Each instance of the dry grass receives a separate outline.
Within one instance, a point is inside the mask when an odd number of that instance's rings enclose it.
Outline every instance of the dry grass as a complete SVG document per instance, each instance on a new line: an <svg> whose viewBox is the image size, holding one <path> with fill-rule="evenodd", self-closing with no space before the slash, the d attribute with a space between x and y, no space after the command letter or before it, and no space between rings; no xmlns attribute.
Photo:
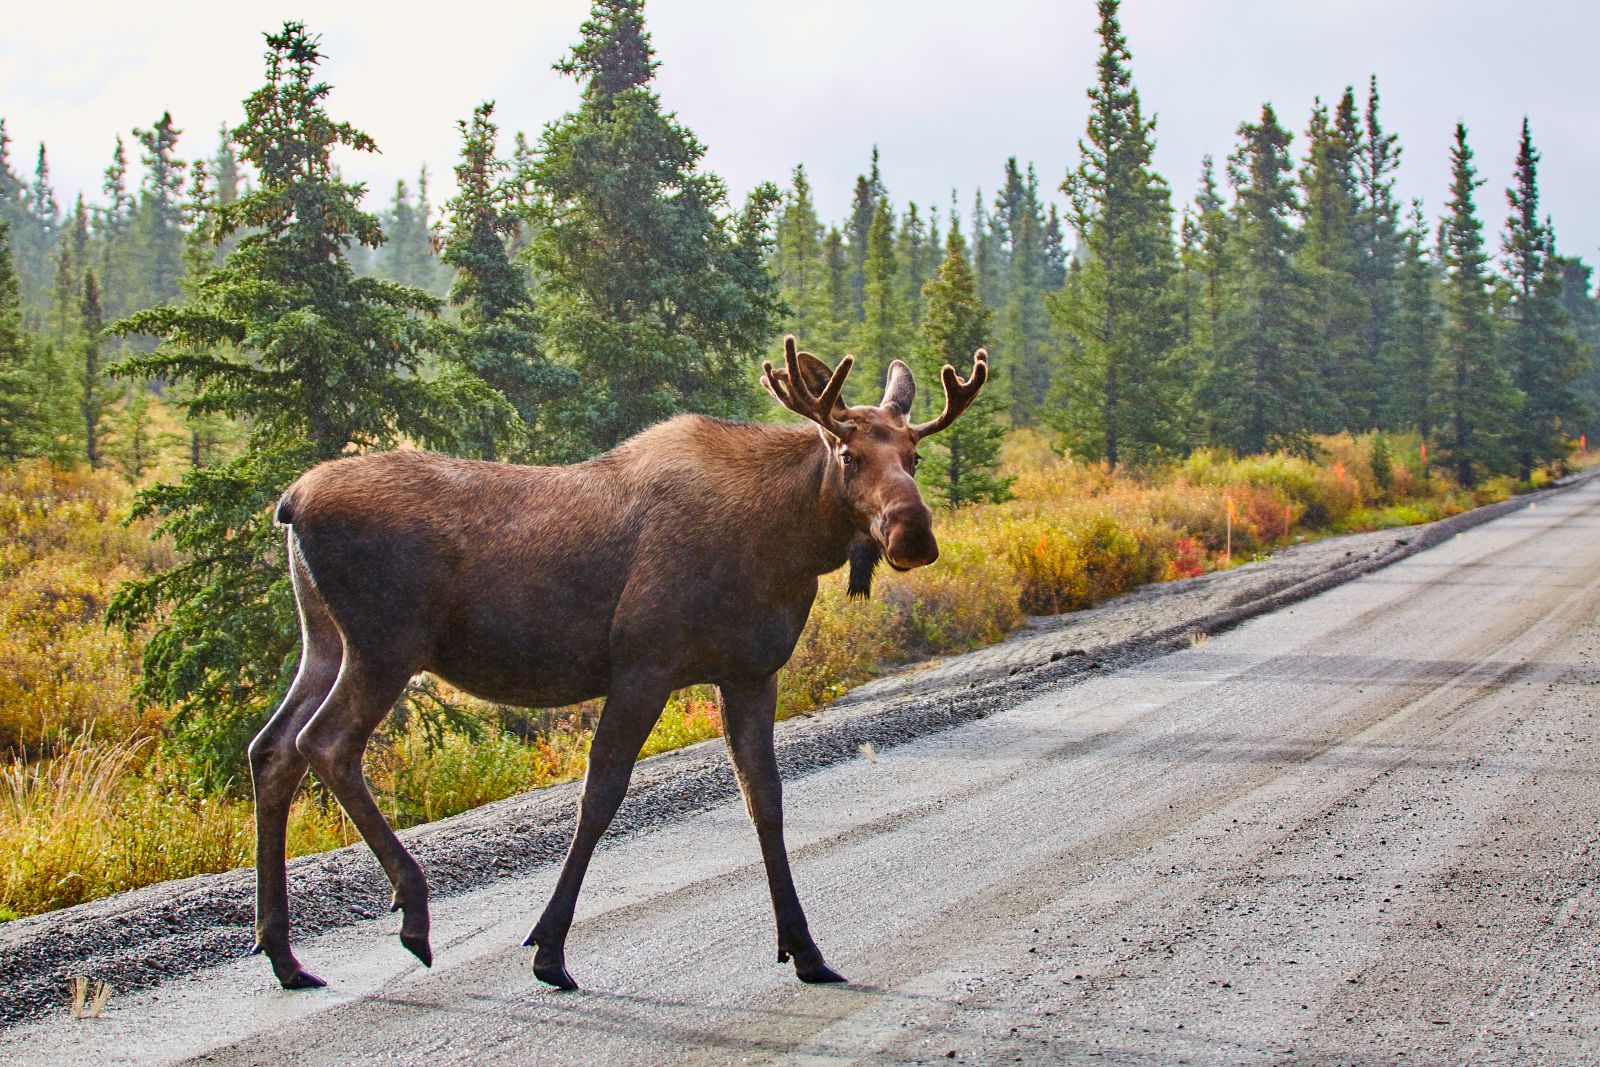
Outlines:
<svg viewBox="0 0 1600 1067"><path fill-rule="evenodd" d="M1005 451L1015 498L1004 504L966 507L937 517L942 557L937 565L904 575L881 570L872 600L847 600L843 573L826 576L802 639L780 680L779 715L804 714L897 664L998 641L1032 615L1082 609L1148 581L1194 576L1311 535L1424 522L1507 496L1516 486L1504 478L1463 492L1442 473L1421 468L1415 439L1389 438L1390 462L1374 456L1373 438L1330 438L1318 463L1283 455L1243 458L1202 451L1173 466L1133 476L1055 456L1041 435L1016 433ZM8 753L0 767L0 919L56 908L153 882L253 863L252 811L249 799L200 792L185 767L161 749L164 714L129 700L140 643L102 625L103 606L115 583L169 563L169 550L119 522L131 494L117 477L28 466L0 474L0 752ZM450 735L433 745L414 727L373 744L367 772L381 804L399 826L432 821L509 795L583 775L597 703L530 715L466 702L481 722L480 736ZM714 692L700 687L674 695L642 752L647 756L718 736L723 728ZM336 804L314 785L296 802L290 821L290 854L323 851L358 839Z"/></svg>

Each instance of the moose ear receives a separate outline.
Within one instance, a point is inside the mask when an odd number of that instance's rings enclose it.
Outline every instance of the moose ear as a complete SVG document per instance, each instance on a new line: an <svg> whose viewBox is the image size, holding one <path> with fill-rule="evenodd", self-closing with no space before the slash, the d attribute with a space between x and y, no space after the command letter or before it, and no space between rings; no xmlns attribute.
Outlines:
<svg viewBox="0 0 1600 1067"><path fill-rule="evenodd" d="M803 380L802 385L813 395L819 395L828 384L833 372L824 362L809 352L800 351L797 355L797 363Z"/></svg>
<svg viewBox="0 0 1600 1067"><path fill-rule="evenodd" d="M915 386L912 374L908 366L900 360L896 359L891 363L888 373L885 391L880 406L885 408L894 407L902 417L909 416L915 393Z"/></svg>
<svg viewBox="0 0 1600 1067"><path fill-rule="evenodd" d="M819 395L827 386L834 372L825 362L808 352L801 351L797 355L797 364L805 388L814 395ZM833 415L844 419L846 406L842 397L834 403Z"/></svg>

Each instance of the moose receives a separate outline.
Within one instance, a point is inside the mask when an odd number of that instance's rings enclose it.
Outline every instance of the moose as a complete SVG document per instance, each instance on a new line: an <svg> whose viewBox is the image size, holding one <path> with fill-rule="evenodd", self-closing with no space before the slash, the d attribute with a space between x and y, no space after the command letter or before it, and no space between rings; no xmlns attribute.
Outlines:
<svg viewBox="0 0 1600 1067"><path fill-rule="evenodd" d="M249 746L257 832L257 944L286 990L323 986L291 952L285 850L289 805L309 767L334 794L389 877L403 945L430 967L428 888L424 872L387 823L364 782L363 755L368 741L413 676L424 671L487 700L537 708L606 697L593 736L574 834L551 898L523 944L535 947L534 975L557 989L577 989L565 965L565 943L590 857L623 799L639 753L673 690L696 683L718 687L726 742L764 862L776 921L778 962L793 961L799 980L843 982L815 945L794 886L782 831L782 784L773 744L778 672L788 661L810 613L820 576L851 563L851 593L865 596L879 559L902 571L933 563L939 553L930 515L914 480L918 441L946 428L972 403L988 376L988 356L979 349L967 380L943 366L944 408L931 422L908 423L915 387L909 367L894 360L879 405L848 406L840 396L854 359L846 355L835 369L797 347L792 336L785 340L783 368L765 362L760 381L779 403L815 425L735 423L689 414L658 423L597 458L569 466L543 467L455 459L410 449L340 458L311 468L284 493L277 507L301 629L302 661L284 700Z"/></svg>

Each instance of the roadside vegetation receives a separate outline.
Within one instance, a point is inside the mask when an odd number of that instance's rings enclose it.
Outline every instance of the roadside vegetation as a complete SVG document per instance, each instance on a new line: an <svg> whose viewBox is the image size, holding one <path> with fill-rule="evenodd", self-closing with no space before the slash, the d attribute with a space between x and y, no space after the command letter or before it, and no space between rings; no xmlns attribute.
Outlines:
<svg viewBox="0 0 1600 1067"><path fill-rule="evenodd" d="M849 600L842 572L826 577L810 622L781 683L780 716L805 714L898 665L996 642L1032 616L1081 609L1148 582L1188 577L1244 562L1305 537L1429 521L1509 496L1517 483L1498 477L1465 491L1446 473L1423 468L1414 436L1321 438L1317 460L1286 454L1239 458L1209 450L1135 474L1059 457L1040 434L1017 430L1006 441L1002 471L1012 480L1010 500L945 510L936 519L942 551L938 564L909 574L879 573L871 600ZM124 480L106 472L70 471L33 461L0 475L0 744L0 916L14 918L165 880L240 867L253 861L252 811L246 781L214 788L182 752L164 743L170 712L133 699L144 639L105 624L105 603L118 583L170 566L172 551L142 524L124 525L134 495ZM433 821L518 792L582 776L597 703L537 712L493 706L433 690L468 711L471 720L439 732L416 714L389 723L370 753L368 773L385 811L401 826ZM693 689L674 696L643 751L649 755L716 737L721 729L713 692ZM322 851L358 840L338 806L313 780L297 803L290 824L291 855Z"/></svg>

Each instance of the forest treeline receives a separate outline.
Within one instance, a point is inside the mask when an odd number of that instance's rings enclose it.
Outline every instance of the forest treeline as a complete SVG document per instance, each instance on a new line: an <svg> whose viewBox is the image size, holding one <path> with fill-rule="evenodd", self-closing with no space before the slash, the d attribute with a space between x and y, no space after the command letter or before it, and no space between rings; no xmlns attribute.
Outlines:
<svg viewBox="0 0 1600 1067"><path fill-rule="evenodd" d="M166 456L173 476L142 490L134 513L157 518L179 553L173 568L122 587L110 616L130 627L148 627L141 696L177 709L177 736L223 779L236 773L249 733L292 675L297 633L270 504L306 466L351 451L411 443L478 458L564 463L600 453L656 420L687 410L732 418L773 418L754 373L784 329L829 361L854 352L856 401L874 400L890 360L908 360L923 384L918 406L938 404L937 367L989 347L998 379L929 454L920 474L930 495L950 505L1005 497L997 453L1007 427L1040 427L1077 457L1135 466L1180 458L1201 447L1310 454L1317 434L1410 433L1463 484L1560 464L1595 420L1600 312L1586 263L1560 254L1538 195L1539 154L1524 123L1503 225L1490 234L1467 129L1456 126L1452 182L1441 219L1395 197L1401 143L1382 126L1377 79L1315 102L1298 139L1269 104L1245 120L1225 160L1201 160L1195 194L1182 199L1152 166L1155 126L1136 88L1116 0L1098 0L1100 45L1078 165L1058 182L1011 158L998 169L996 190L938 204L896 203L873 156L845 220L821 221L804 166L733 205L721 180L701 167L704 148L651 90L657 63L638 0L598 0L559 70L581 83L581 103L538 135L502 144L490 102L461 120L455 197L433 206L424 169L376 215L332 162L332 150L375 151L371 137L328 114L318 38L294 22L267 36L265 83L243 103L244 121L193 150L171 113L114 140L100 198L59 203L42 144L30 179L18 172L0 119L0 457L114 468L139 482ZM413 706L448 721L450 706L419 688Z"/></svg>

